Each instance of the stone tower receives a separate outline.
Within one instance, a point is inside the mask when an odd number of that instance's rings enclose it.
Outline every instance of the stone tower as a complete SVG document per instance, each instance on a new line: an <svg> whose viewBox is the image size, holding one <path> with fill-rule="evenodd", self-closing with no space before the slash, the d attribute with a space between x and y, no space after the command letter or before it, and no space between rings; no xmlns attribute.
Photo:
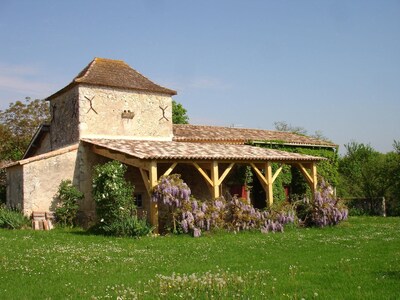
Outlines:
<svg viewBox="0 0 400 300"><path fill-rule="evenodd" d="M71 83L46 99L50 102L51 117L50 132L50 150L58 149L78 142L82 138L135 139L136 140L172 140L172 97L177 92L157 85L122 61L100 58L96 58L77 75Z"/></svg>

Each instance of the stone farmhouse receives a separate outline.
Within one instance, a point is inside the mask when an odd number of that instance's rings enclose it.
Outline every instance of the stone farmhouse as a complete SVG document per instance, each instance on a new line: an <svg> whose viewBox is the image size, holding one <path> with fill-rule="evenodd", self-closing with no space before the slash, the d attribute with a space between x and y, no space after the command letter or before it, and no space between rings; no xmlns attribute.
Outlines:
<svg viewBox="0 0 400 300"><path fill-rule="evenodd" d="M176 91L158 85L136 71L122 61L99 58L94 58L69 84L46 99L50 103L51 119L50 124L44 124L39 127L22 159L7 166L7 205L21 208L28 217L34 212L51 212L57 204L55 195L62 180L69 179L84 193L84 199L80 205L80 214L83 221L90 222L95 219L95 204L92 198L92 166L112 160L116 160L128 165L127 179L135 186L135 197L139 210L146 212L151 223L158 226L158 205L150 200L150 195L160 176L178 172L191 189L194 196L201 198L219 197L227 188L225 180L230 172L238 165L251 166L265 193L266 205L271 205L273 201L273 182L281 172L282 166L272 173L271 163L294 165L299 168L314 192L317 184L317 163L324 158L252 146L261 143L278 141L284 144L305 147L320 147L335 148L334 144L309 137L286 132L211 126L181 125L172 125L172 96L177 95Z"/></svg>

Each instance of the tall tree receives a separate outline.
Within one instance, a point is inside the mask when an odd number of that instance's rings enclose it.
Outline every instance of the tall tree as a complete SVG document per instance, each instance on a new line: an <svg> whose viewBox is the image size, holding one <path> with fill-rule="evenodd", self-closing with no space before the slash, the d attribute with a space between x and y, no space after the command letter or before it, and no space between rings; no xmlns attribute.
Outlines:
<svg viewBox="0 0 400 300"><path fill-rule="evenodd" d="M5 110L0 112L0 160L17 160L22 158L22 156L30 142L39 125L48 121L50 117L49 109L49 105L46 101L37 99L32 101L28 96L23 103L23 101L17 101L14 103L10 103L9 107Z"/></svg>
<svg viewBox="0 0 400 300"><path fill-rule="evenodd" d="M307 130L303 127L298 126L294 126L284 121L275 121L274 124L276 130L280 131L297 133L298 134L305 135L307 134Z"/></svg>
<svg viewBox="0 0 400 300"><path fill-rule="evenodd" d="M172 114L173 124L188 124L189 122L189 118L187 114L187 110L179 103L174 100L172 102Z"/></svg>

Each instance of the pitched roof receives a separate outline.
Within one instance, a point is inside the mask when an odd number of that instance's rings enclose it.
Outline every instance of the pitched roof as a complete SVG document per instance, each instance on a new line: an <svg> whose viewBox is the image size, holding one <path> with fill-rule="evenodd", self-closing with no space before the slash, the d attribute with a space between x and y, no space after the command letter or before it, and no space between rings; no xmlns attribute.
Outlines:
<svg viewBox="0 0 400 300"><path fill-rule="evenodd" d="M3 166L1 167L3 168L7 168L19 165L24 165L33 162L53 157L73 151L77 150L79 146L79 144L75 144L49 152L31 157L10 163Z"/></svg>
<svg viewBox="0 0 400 300"><path fill-rule="evenodd" d="M122 60L116 60L101 58L96 58L91 62L75 77L71 83L46 99L49 100L57 96L71 87L81 83L92 85L112 87L159 93L170 95L177 95L176 91L163 87L153 82L132 68Z"/></svg>
<svg viewBox="0 0 400 300"><path fill-rule="evenodd" d="M309 161L307 162L324 160L324 158L307 155L286 152L277 150L245 145L227 144L205 143L176 142L172 141L154 141L132 140L91 139L82 139L82 141L90 144L122 153L140 159L178 160L216 160L241 161Z"/></svg>
<svg viewBox="0 0 400 300"><path fill-rule="evenodd" d="M316 146L327 147L337 147L333 143L306 136L305 136L290 132L274 131L257 129L235 128L227 127L180 124L181 125L175 124L173 126L174 141L197 142L220 143L231 143L242 144L252 142L258 142L263 143L268 142L274 144L278 144L282 143L288 145Z"/></svg>

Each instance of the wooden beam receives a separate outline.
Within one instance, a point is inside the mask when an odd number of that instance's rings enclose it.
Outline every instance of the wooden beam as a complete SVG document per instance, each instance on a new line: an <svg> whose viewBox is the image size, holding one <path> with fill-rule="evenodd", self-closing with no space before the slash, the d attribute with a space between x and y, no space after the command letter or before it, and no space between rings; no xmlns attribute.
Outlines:
<svg viewBox="0 0 400 300"><path fill-rule="evenodd" d="M272 178L272 184L276 179L278 175L279 175L283 168L283 164L282 163L275 173Z"/></svg>
<svg viewBox="0 0 400 300"><path fill-rule="evenodd" d="M218 185L221 185L223 181L232 169L235 163L231 163L225 170L221 176L218 180Z"/></svg>
<svg viewBox="0 0 400 300"><path fill-rule="evenodd" d="M303 165L304 164L299 163L297 164L299 168L299 169L308 182L311 188L313 184L313 179L311 175L309 174L307 170Z"/></svg>
<svg viewBox="0 0 400 300"><path fill-rule="evenodd" d="M213 187L213 182L212 180L208 175L197 163L193 162L193 164L195 167L206 180L211 187Z"/></svg>
<svg viewBox="0 0 400 300"><path fill-rule="evenodd" d="M155 232L158 233L158 226L159 228L158 219L158 204L154 202L153 202L150 197L150 221L151 225L155 227ZM150 162L149 175L149 183L150 189L152 189L156 186L158 181L157 170L157 163L156 161L152 161Z"/></svg>
<svg viewBox="0 0 400 300"><path fill-rule="evenodd" d="M313 180L313 184L311 188L313 193L313 197L314 196L316 191L317 191L317 186L318 182L317 175L317 167L315 162L313 162L311 168L311 176Z"/></svg>
<svg viewBox="0 0 400 300"><path fill-rule="evenodd" d="M265 165L265 175L268 183L267 186L268 191L267 194L267 204L270 208L273 203L273 186L272 171L272 167L270 162L267 162Z"/></svg>
<svg viewBox="0 0 400 300"><path fill-rule="evenodd" d="M213 198L219 198L220 196L220 191L219 189L220 185L218 184L219 180L219 172L218 163L217 161L213 161L212 163L211 172L212 188L213 186L212 194Z"/></svg>
<svg viewBox="0 0 400 300"><path fill-rule="evenodd" d="M151 190L149 178L147 174L146 170L145 170L141 168L139 168L144 184L150 198L151 196Z"/></svg>
<svg viewBox="0 0 400 300"><path fill-rule="evenodd" d="M105 157L122 162L122 163L136 167L144 169L149 170L149 165L148 163L135 158L128 157L124 154L109 150L109 149L108 149L95 146L91 147L92 152Z"/></svg>
<svg viewBox="0 0 400 300"><path fill-rule="evenodd" d="M254 163L250 163L251 166L254 170L258 178L261 182L262 185L266 187L267 185L268 187L268 182L266 178L265 177ZM264 188L266 192L268 191Z"/></svg>
<svg viewBox="0 0 400 300"><path fill-rule="evenodd" d="M163 176L167 176L171 174L171 173L177 165L177 162L176 162L174 163L173 163L163 175Z"/></svg>

